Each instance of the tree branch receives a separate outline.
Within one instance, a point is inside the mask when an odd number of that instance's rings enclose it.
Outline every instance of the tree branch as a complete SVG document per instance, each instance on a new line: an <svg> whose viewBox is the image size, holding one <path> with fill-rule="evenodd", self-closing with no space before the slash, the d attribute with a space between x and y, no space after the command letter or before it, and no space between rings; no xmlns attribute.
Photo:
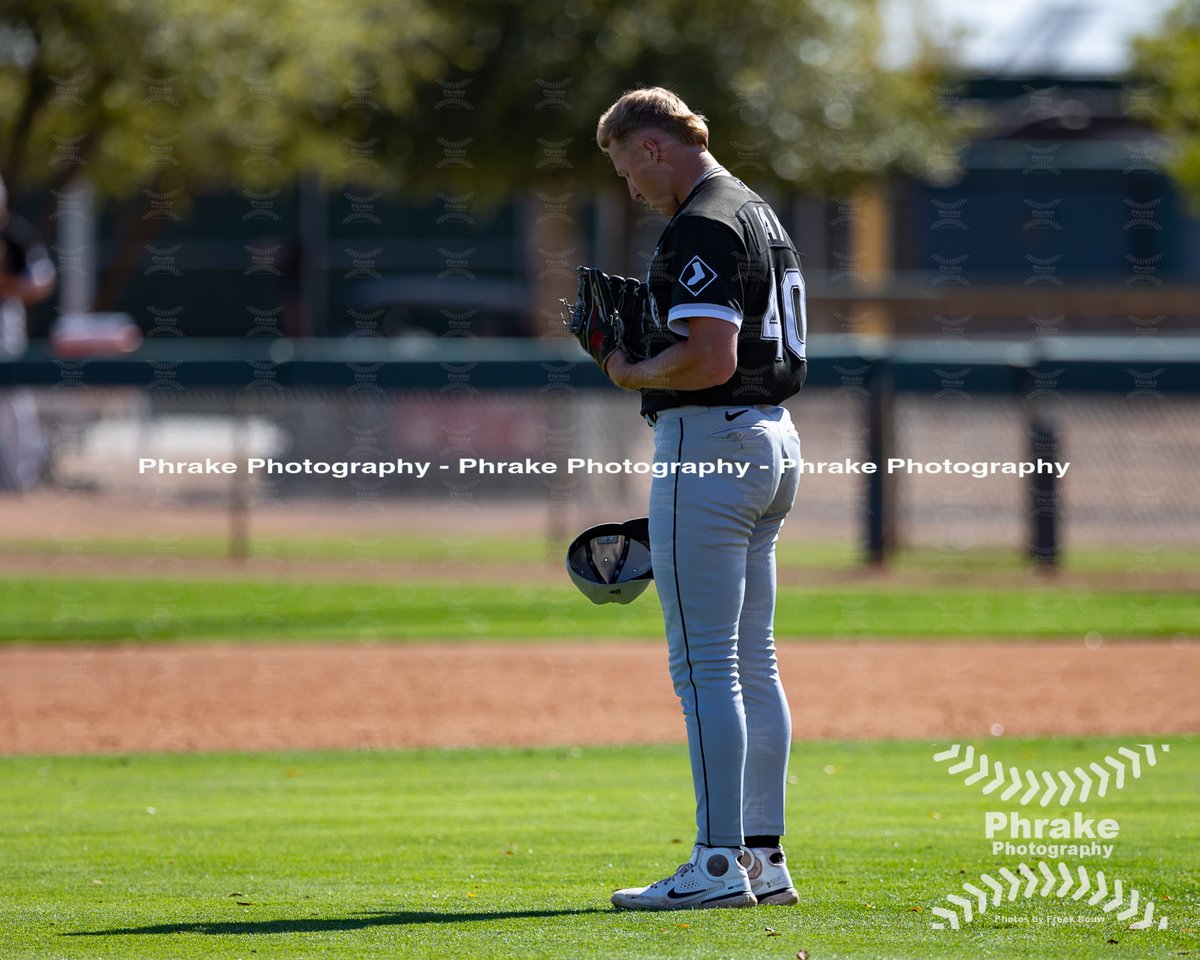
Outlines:
<svg viewBox="0 0 1200 960"><path fill-rule="evenodd" d="M43 69L42 46L41 39L35 28L33 32L36 45L36 53L27 75L28 81L24 97L8 138L9 146L3 165L3 176L10 196L19 195L21 188L28 151L30 132L38 114L48 101L52 85L50 75Z"/></svg>

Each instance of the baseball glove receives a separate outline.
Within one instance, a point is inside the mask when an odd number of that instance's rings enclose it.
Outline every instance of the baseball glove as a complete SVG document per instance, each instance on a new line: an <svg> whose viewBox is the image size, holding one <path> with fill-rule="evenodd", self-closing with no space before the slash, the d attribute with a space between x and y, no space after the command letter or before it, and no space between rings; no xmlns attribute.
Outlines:
<svg viewBox="0 0 1200 960"><path fill-rule="evenodd" d="M577 297L574 304L562 301L571 310L563 319L583 348L603 370L608 360L617 349L623 349L634 362L647 357L648 303L642 283L636 279L609 275L598 269L580 266L578 270L579 282Z"/></svg>

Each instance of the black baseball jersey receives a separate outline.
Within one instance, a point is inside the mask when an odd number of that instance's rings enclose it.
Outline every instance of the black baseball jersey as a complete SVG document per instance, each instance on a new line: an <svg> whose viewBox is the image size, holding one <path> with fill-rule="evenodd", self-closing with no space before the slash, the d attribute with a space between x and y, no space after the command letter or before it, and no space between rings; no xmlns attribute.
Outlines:
<svg viewBox="0 0 1200 960"><path fill-rule="evenodd" d="M662 233L647 272L648 297L654 333L650 347L652 356L687 336L689 318L699 316L716 317L738 325L736 373L721 385L694 391L643 390L642 414L685 405L726 406L779 403L799 391L805 376L806 307L805 286L796 250L773 210L741 181L721 171L699 181Z"/></svg>

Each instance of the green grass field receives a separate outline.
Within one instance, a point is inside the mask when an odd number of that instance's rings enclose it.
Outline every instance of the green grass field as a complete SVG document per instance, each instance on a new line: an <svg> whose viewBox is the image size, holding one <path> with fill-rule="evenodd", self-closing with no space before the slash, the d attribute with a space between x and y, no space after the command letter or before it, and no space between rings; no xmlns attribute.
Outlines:
<svg viewBox="0 0 1200 960"><path fill-rule="evenodd" d="M324 560L362 563L399 561L423 564L464 563L495 566L560 563L566 543L552 543L544 536L449 535L359 536L302 537L258 534L250 538L251 559L287 561ZM168 558L220 560L228 556L230 546L226 536L178 536L162 537L3 537L0 542L7 554L70 559L81 557L129 559ZM1200 573L1200 549L1179 547L1127 548L1070 548L1064 548L1060 564L1066 573ZM917 547L897 550L890 567L898 572L933 571L947 576L1027 569L1029 561L1021 551L1001 548L956 548ZM856 545L839 542L816 542L796 539L785 532L777 548L779 566L798 570L851 571L860 567L860 550Z"/></svg>
<svg viewBox="0 0 1200 960"><path fill-rule="evenodd" d="M651 639L662 636L661 614L652 593L630 606L587 604L568 583L509 587L434 580L393 586L379 583L175 579L53 578L30 576L0 580L0 642L28 641L102 642L128 640L425 640ZM1081 638L1092 631L1105 636L1171 637L1200 635L1200 600L1194 592L1077 590L1054 586L1016 587L903 588L867 584L852 587L780 589L775 632L782 638L849 637L950 638L1038 637Z"/></svg>
<svg viewBox="0 0 1200 960"><path fill-rule="evenodd" d="M0 956L14 960L149 960L390 957L689 958L841 958L957 957L1042 958L1176 957L1200 951L1200 873L1196 859L1196 796L1200 794L1200 738L1170 738L1171 752L1123 790L1084 805L1088 816L1117 818L1121 830L1112 860L1088 863L1154 900L1169 929L1134 931L1096 906L1035 896L1006 903L957 930L933 930L930 910L967 880L1017 861L993 857L982 832L983 811L996 805L933 762L934 743L798 743L793 754L789 848L802 904L792 908L640 914L618 913L607 902L613 888L663 877L691 852L690 783L683 747L507 751L373 752L0 759ZM1013 764L1069 769L1130 741L1095 740L992 740L986 747Z"/></svg>
<svg viewBox="0 0 1200 960"><path fill-rule="evenodd" d="M1018 862L993 856L982 830L983 812L997 806L930 759L940 743L797 743L792 764L789 849L802 899L800 907L639 915L616 912L607 901L613 888L662 878L690 853L690 781L684 747L535 750L162 755L122 757L0 757L0 960L264 960L268 958L796 958L915 958L1176 957L1200 951L1200 872L1196 865L1195 797L1200 795L1200 737L1177 738L1160 763L1123 791L1085 804L1086 815L1118 817L1122 830L1113 860L1086 863L1154 900L1169 929L1136 931L1098 907L1037 896L1003 904L956 931L932 929L932 911L966 882ZM510 587L440 578L406 583L158 576L132 577L13 575L0 580L0 642L472 640L660 639L662 618L652 594L630 607L589 605L563 582ZM990 572L1021 569L1012 554L944 554L925 550L898 558L900 572L948 574L933 586L865 578L825 587L781 590L776 633L785 638L1043 638L1200 636L1200 599L1186 589L1087 589L1056 583L989 583ZM1019 766L1073 769L1132 740L990 740L995 757ZM1070 568L1107 574L1151 569L1194 574L1200 557L1184 552L1146 562L1130 552L1074 555ZM365 559L359 544L267 543L258 555L279 558ZM846 550L783 547L780 562L826 570L852 566ZM462 561L459 550L433 540L412 542L428 563ZM545 562L545 542L531 538L516 550L531 563ZM219 557L219 541L186 545L179 556ZM500 544L480 540L480 564L500 564ZM385 547L365 558L415 559ZM137 556L109 542L102 556Z"/></svg>

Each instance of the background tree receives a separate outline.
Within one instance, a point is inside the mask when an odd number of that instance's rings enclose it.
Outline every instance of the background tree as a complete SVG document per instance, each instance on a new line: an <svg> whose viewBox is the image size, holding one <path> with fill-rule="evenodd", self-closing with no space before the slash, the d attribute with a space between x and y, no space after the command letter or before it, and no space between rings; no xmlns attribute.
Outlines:
<svg viewBox="0 0 1200 960"><path fill-rule="evenodd" d="M150 204L186 204L209 189L236 187L265 191L314 173L331 186L368 183L415 199L454 189L484 200L558 191L577 196L601 183L617 189L593 141L595 118L620 92L638 84L669 84L712 119L716 154L731 166L753 167L755 185L846 194L858 184L900 169L934 177L951 163L955 132L937 105L938 59L927 49L902 71L879 65L880 26L874 0L742 0L655 0L638 4L617 0L171 0L0 0L0 167L14 195L39 187L52 204L70 182L84 175L102 198L115 200L121 250L100 300L110 304L160 220L144 216Z"/></svg>
<svg viewBox="0 0 1200 960"><path fill-rule="evenodd" d="M421 0L340 0L336 3L265 0L0 0L0 168L13 195L36 188L47 191L43 223L64 188L84 176L101 197L114 200L120 247L100 304L110 303L147 239L165 220L144 215L152 205L170 204L177 213L205 191L234 186L260 191L294 183L298 176L311 172L333 181L383 182L381 171L370 159L363 118L379 110L398 117L413 109L412 88L445 69L436 45L450 24Z"/></svg>
<svg viewBox="0 0 1200 960"><path fill-rule="evenodd" d="M1172 174L1194 201L1200 202L1200 0L1182 0L1168 13L1158 34L1135 41L1135 61L1133 73L1139 83L1130 96L1131 112L1151 122L1171 139L1167 165Z"/></svg>
<svg viewBox="0 0 1200 960"><path fill-rule="evenodd" d="M485 193L505 194L540 176L581 182L609 176L596 161L595 119L623 91L637 85L669 85L709 117L721 144L761 157L765 174L776 183L816 190L838 190L898 169L935 176L947 170L955 141L953 124L938 108L939 57L931 47L922 48L905 70L880 66L881 27L875 0L846 0L835 5L814 0L666 0L637 4L612 0L452 0L457 22L470 25L447 53L447 72L416 84L415 100L426 107L392 126L393 117L377 119L395 169L404 171L408 188L433 192L450 177ZM443 143L465 141L487 161L468 168L446 170ZM449 93L459 94L470 109L429 110ZM544 144L565 145L565 162L551 171Z"/></svg>

